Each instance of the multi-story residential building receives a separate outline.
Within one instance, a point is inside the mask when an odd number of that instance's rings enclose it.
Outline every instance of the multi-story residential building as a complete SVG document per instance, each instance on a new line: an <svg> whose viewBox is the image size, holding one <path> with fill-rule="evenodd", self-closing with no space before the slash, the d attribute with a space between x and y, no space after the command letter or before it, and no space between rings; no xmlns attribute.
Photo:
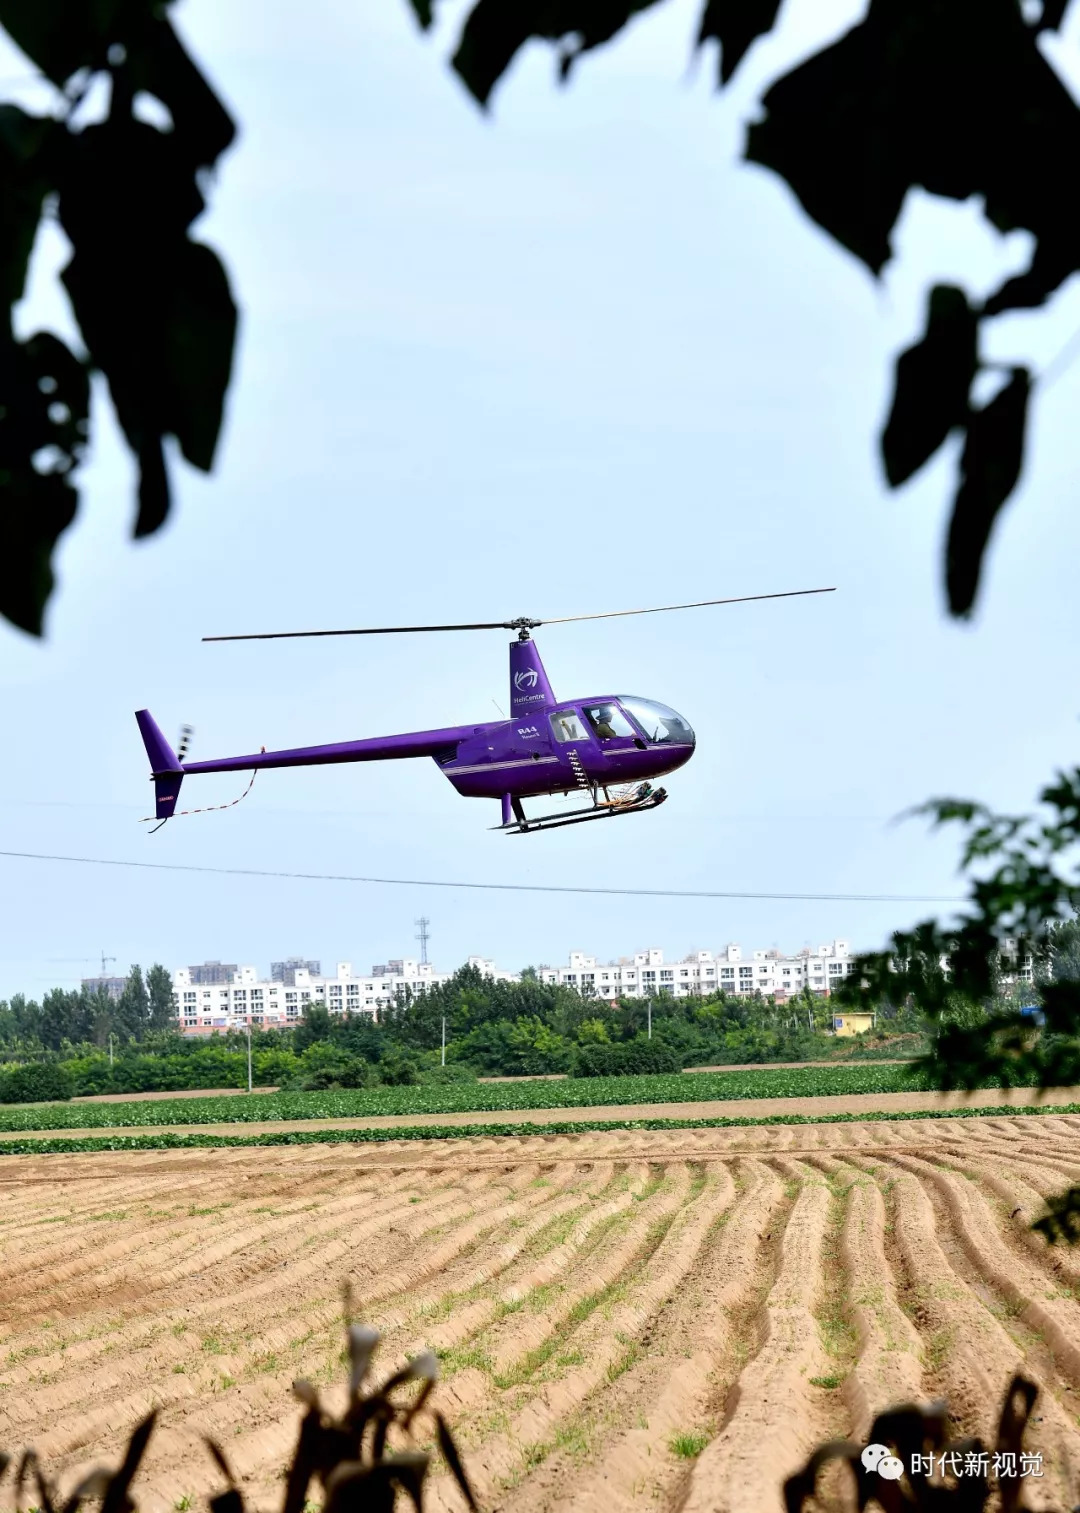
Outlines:
<svg viewBox="0 0 1080 1513"><path fill-rule="evenodd" d="M321 962L294 957L284 961L271 963L271 981L285 984L291 987L295 985L295 976L297 969L307 972L311 978L318 978L322 976Z"/></svg>
<svg viewBox="0 0 1080 1513"><path fill-rule="evenodd" d="M335 977L322 977L318 962L296 959L272 964L271 978L261 979L255 967L210 962L177 970L173 978L181 1028L189 1033L204 1033L249 1024L280 1028L298 1022L307 1003L321 1003L331 1012L367 1012L375 1018L401 996L417 996L454 975L413 959L393 959L373 967L367 976L357 976L349 962L337 963ZM613 962L599 962L596 957L575 950L564 967L541 966L536 969L540 982L567 985L586 997L612 1003L621 997L706 995L719 989L730 994L757 994L784 1003L806 988L817 997L827 997L853 970L850 942L839 939L787 955L774 948L744 953L737 943L716 952L701 950L669 963L660 948L651 948ZM1034 980L1031 957L1018 957L1015 942L1005 941L1001 964L1005 982ZM473 955L468 962L485 976L500 981L519 981L520 974L498 969L492 960ZM88 979L116 984L117 994L123 987L124 979ZM844 1030L855 1020L845 1013Z"/></svg>
<svg viewBox="0 0 1080 1513"><path fill-rule="evenodd" d="M675 962L665 962L663 951L655 947L615 962L599 963L595 957L572 951L568 967L538 967L537 975L544 983L566 983L586 996L611 1001L620 996L648 996L664 992L675 997L706 994L719 989L732 994L758 993L784 1002L804 988L824 997L851 971L850 942L836 939L830 943L788 956L775 949L755 950L745 957L739 944L729 944L719 952L699 951Z"/></svg>
<svg viewBox="0 0 1080 1513"><path fill-rule="evenodd" d="M81 986L93 993L103 992L113 1001L119 1000L123 993L126 981L125 977L110 976L105 975L81 979Z"/></svg>
<svg viewBox="0 0 1080 1513"><path fill-rule="evenodd" d="M321 1003L331 1012L370 1013L375 1019L401 996L415 996L454 975L408 958L391 962L394 972L378 967L365 977L355 975L350 962L338 963L334 978L313 975L304 967L291 968L293 982L260 978L255 966L239 966L228 984L193 982L191 968L180 968L172 975L181 1031L188 1033L206 1033L250 1024L270 1028L284 1027L299 1022L306 1004ZM468 962L486 976L500 981L517 981L519 975L499 970L493 961L475 955Z"/></svg>
<svg viewBox="0 0 1080 1513"><path fill-rule="evenodd" d="M198 987L230 984L239 969L237 965L214 960L186 968L191 984Z"/></svg>

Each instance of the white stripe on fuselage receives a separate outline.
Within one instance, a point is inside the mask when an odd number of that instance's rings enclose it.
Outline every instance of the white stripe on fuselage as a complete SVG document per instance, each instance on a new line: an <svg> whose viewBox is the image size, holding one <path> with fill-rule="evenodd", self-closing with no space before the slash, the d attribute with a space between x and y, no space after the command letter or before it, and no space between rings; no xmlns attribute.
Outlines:
<svg viewBox="0 0 1080 1513"><path fill-rule="evenodd" d="M474 764L462 767L448 767L441 769L451 775L479 773L526 766L531 767L543 764L557 763L560 759L555 756L542 756L488 763Z"/></svg>

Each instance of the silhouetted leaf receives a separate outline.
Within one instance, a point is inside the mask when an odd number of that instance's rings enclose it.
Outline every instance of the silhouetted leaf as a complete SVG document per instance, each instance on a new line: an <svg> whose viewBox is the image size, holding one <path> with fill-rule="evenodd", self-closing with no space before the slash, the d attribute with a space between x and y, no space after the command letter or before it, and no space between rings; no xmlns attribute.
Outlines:
<svg viewBox="0 0 1080 1513"><path fill-rule="evenodd" d="M441 1414L436 1412L435 1417L440 1450L472 1513L478 1513L478 1506L457 1447L449 1427Z"/></svg>
<svg viewBox="0 0 1080 1513"><path fill-rule="evenodd" d="M216 1495L209 1500L209 1507L212 1513L244 1513L245 1507L242 1495L238 1489L232 1487L223 1492Z"/></svg>
<svg viewBox="0 0 1080 1513"><path fill-rule="evenodd" d="M477 0L467 19L452 64L478 103L486 104L493 89L523 45L532 38L564 43L560 58L560 73L565 79L578 55L607 42L636 14L656 4L659 0L515 0L510 5L504 0Z"/></svg>
<svg viewBox="0 0 1080 1513"><path fill-rule="evenodd" d="M877 273L891 255L890 234L912 178L907 161L910 150L903 140L902 96L905 87L902 63L883 56L876 28L870 18L771 86L762 99L766 117L748 130L746 158L774 170L786 180L808 214Z"/></svg>
<svg viewBox="0 0 1080 1513"><path fill-rule="evenodd" d="M721 46L720 67L720 81L724 85L730 80L743 58L757 38L769 32L774 27L781 0L706 0L697 38L699 46L710 40L717 40Z"/></svg>
<svg viewBox="0 0 1080 1513"><path fill-rule="evenodd" d="M422 29L426 30L431 27L433 20L433 0L410 0L412 8Z"/></svg>
<svg viewBox="0 0 1080 1513"><path fill-rule="evenodd" d="M211 166L235 138L235 124L181 44L169 22L161 17L154 17L132 38L123 72L132 91L147 91L165 104L171 114L178 153L192 166Z"/></svg>
<svg viewBox="0 0 1080 1513"><path fill-rule="evenodd" d="M976 373L978 319L961 289L939 284L930 293L926 332L923 339L900 355L897 361L894 400L881 442L887 480L894 487L909 479L944 442L952 429L963 424L967 414L969 389Z"/></svg>
<svg viewBox="0 0 1080 1513"><path fill-rule="evenodd" d="M156 1423L157 1413L155 1408L134 1430L129 1440L122 1465L110 1480L108 1489L101 1502L101 1513L126 1513L129 1505L129 1489L136 1475Z"/></svg>
<svg viewBox="0 0 1080 1513"><path fill-rule="evenodd" d="M62 85L81 68L104 68L109 47L115 43L124 44L131 32L162 9L162 0L75 0L0 0L0 25L53 83Z"/></svg>
<svg viewBox="0 0 1080 1513"><path fill-rule="evenodd" d="M140 462L140 506L135 534L145 535L158 528L168 512L169 492L161 443L164 436L175 435L187 460L205 471L212 465L230 373L237 315L224 272L214 252L189 240L186 229L204 205L174 138L130 119L84 130L60 196L60 219L73 245L73 255L62 275L93 362L105 373L122 429Z"/></svg>
<svg viewBox="0 0 1080 1513"><path fill-rule="evenodd" d="M954 504L946 551L946 581L950 610L955 615L968 615L974 603L985 550L998 513L1016 485L1022 468L1027 405L1030 384L1027 369L1016 368L1002 390L986 407L971 414L961 465L961 482Z"/></svg>
<svg viewBox="0 0 1080 1513"><path fill-rule="evenodd" d="M1016 0L872 0L865 21L773 85L764 98L765 120L750 129L747 156L783 175L813 219L877 273L891 255L890 235L908 188L919 187L957 200L983 195L989 220L1001 230L1025 226L1041 240L1063 242L1080 251L1063 175L1080 152L1080 111L1037 47L1035 35L1023 22Z"/></svg>
<svg viewBox="0 0 1080 1513"><path fill-rule="evenodd" d="M78 500L69 477L81 457L88 429L89 385L83 366L57 337L40 332L24 343L0 340L0 612L14 624L35 635L41 635L43 611L54 583L50 560L58 537L73 521Z"/></svg>
<svg viewBox="0 0 1080 1513"><path fill-rule="evenodd" d="M989 295L982 306L985 315L995 315L1008 310L1035 308L1042 306L1072 274L1080 263L1080 250L1071 239L1058 238L1040 242L1034 250L1030 264L1025 270L1006 279L1000 287Z"/></svg>
<svg viewBox="0 0 1080 1513"><path fill-rule="evenodd" d="M1059 29L1071 0L1042 0L1042 6L1041 13L1034 25L1034 29L1038 31Z"/></svg>
<svg viewBox="0 0 1080 1513"><path fill-rule="evenodd" d="M1053 1195L1047 1199L1047 1213L1033 1223L1032 1228L1043 1235L1049 1244L1053 1245L1062 1242L1074 1245L1080 1238L1080 1187L1074 1186L1061 1194Z"/></svg>
<svg viewBox="0 0 1080 1513"><path fill-rule="evenodd" d="M32 117L14 105L0 105L0 304L9 307L22 298L30 256L40 220L45 196L52 187L61 127L52 119Z"/></svg>

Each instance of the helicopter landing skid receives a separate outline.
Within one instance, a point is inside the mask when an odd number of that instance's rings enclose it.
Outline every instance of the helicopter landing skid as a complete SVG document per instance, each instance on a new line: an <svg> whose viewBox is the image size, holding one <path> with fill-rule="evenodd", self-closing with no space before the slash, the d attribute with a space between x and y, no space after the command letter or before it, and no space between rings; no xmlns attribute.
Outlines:
<svg viewBox="0 0 1080 1513"><path fill-rule="evenodd" d="M643 784L628 795L614 798L595 799L593 805L584 809L527 818L519 802L516 806L517 816L511 823L491 828L509 833L527 833L594 821L603 818L647 811L656 808L666 800L667 794L664 788L653 789L647 784Z"/></svg>

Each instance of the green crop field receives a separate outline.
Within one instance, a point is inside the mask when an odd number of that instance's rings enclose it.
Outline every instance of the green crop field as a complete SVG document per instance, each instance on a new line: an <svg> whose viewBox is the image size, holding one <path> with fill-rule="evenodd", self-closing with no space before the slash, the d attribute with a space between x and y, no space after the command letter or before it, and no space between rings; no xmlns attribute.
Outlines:
<svg viewBox="0 0 1080 1513"><path fill-rule="evenodd" d="M320 1126L282 1131L231 1135L215 1131L182 1133L160 1130L144 1134L108 1134L26 1138L0 1138L0 1156L239 1147L269 1147L324 1144L362 1145L414 1141L541 1137L550 1140L559 1136L632 1131L662 1131L748 1128L773 1125L800 1126L1003 1118L1080 1115L1080 1103L1061 1105L1035 1105L1018 1110L1014 1105L986 1106L940 1110L870 1112L862 1114L773 1115L750 1117L590 1120L536 1124L510 1123L343 1128Z"/></svg>
<svg viewBox="0 0 1080 1513"><path fill-rule="evenodd" d="M900 1092L929 1086L906 1066L853 1064L840 1066L724 1072L440 1086L386 1087L365 1090L168 1099L132 1102L7 1106L0 1109L0 1131L193 1125L396 1115L436 1114L644 1104L692 1103L724 1099L808 1097Z"/></svg>

